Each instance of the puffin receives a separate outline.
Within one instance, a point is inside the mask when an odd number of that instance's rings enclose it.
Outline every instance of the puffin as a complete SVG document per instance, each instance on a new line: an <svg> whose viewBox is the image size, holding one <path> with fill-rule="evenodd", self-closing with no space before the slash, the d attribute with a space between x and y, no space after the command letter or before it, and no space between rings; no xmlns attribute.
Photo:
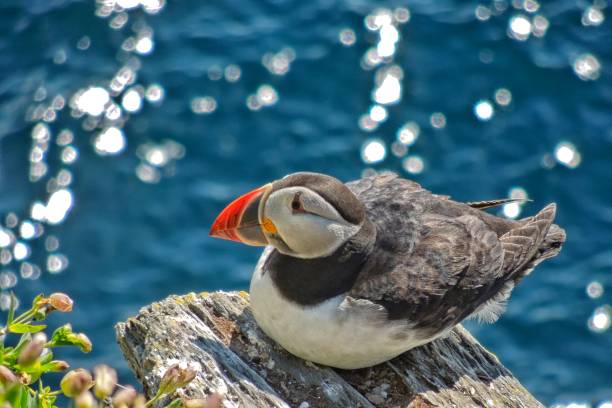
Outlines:
<svg viewBox="0 0 612 408"><path fill-rule="evenodd" d="M518 220L504 219L483 210L516 200L507 199L462 203L426 190L417 183L392 173L382 173L345 184L332 176L300 171L258 188L232 201L216 218L210 229L210 236L265 248L255 268L250 284L250 299L253 316L261 329L291 354L312 362L342 369L355 369L372 366L389 360L404 352L446 335L456 325L468 318L477 318L485 322L495 322L501 314L514 287L541 262L558 254L565 240L565 231L554 223L556 204L549 204L535 215Z"/></svg>

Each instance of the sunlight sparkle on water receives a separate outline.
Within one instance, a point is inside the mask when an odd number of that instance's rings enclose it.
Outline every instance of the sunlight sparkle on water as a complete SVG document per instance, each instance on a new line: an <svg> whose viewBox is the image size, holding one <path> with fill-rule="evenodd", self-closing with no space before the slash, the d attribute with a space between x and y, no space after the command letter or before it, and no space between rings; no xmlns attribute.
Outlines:
<svg viewBox="0 0 612 408"><path fill-rule="evenodd" d="M358 121L359 127L363 130L367 132L371 132L375 130L379 127L379 123L374 120L373 119L370 114L364 114L362 115L361 115Z"/></svg>
<svg viewBox="0 0 612 408"><path fill-rule="evenodd" d="M277 92L273 86L267 84L263 84L257 89L256 96L259 102L263 106L270 106L275 105L278 101L279 97Z"/></svg>
<svg viewBox="0 0 612 408"><path fill-rule="evenodd" d="M120 68L113 78L111 79L110 86L111 90L117 93L122 92L125 87L134 83L137 79L137 75L135 71L130 67L127 66Z"/></svg>
<svg viewBox="0 0 612 408"><path fill-rule="evenodd" d="M521 213L524 202L511 202L503 205L502 210L503 215L507 218L512 219L516 219ZM525 200L528 199L528 195L525 189L521 187L514 187L508 191L508 198Z"/></svg>
<svg viewBox="0 0 612 408"><path fill-rule="evenodd" d="M356 36L355 31L349 28L345 28L340 31L339 35L339 39L341 43L345 46L351 46L355 44L356 40Z"/></svg>
<svg viewBox="0 0 612 408"><path fill-rule="evenodd" d="M74 138L74 136L73 132L67 129L61 130L57 137L56 140L57 145L61 146L65 146L73 142Z"/></svg>
<svg viewBox="0 0 612 408"><path fill-rule="evenodd" d="M373 105L370 109L369 115L373 121L378 122L380 123L385 121L387 119L388 115L387 109L380 105Z"/></svg>
<svg viewBox="0 0 612 408"><path fill-rule="evenodd" d="M578 167L581 161L581 155L573 144L568 142L561 142L555 147L554 155L557 161L562 164L569 168L574 168Z"/></svg>
<svg viewBox="0 0 612 408"><path fill-rule="evenodd" d="M191 109L194 113L199 114L209 114L215 111L217 107L217 102L214 97L208 96L202 97L197 97L191 100Z"/></svg>
<svg viewBox="0 0 612 408"><path fill-rule="evenodd" d="M29 256L31 251L28 245L24 243L20 242L16 242L13 248L13 255L15 259L15 260L19 261L25 259Z"/></svg>
<svg viewBox="0 0 612 408"><path fill-rule="evenodd" d="M49 126L43 123L37 123L32 130L31 135L32 139L33 139L38 142L45 142L49 140L50 138L50 131Z"/></svg>
<svg viewBox="0 0 612 408"><path fill-rule="evenodd" d="M91 87L84 90L82 90L76 93L73 98L75 108L82 112L86 113L93 116L99 116L104 112L106 104L111 100L108 92L106 89L99 87Z"/></svg>
<svg viewBox="0 0 612 408"><path fill-rule="evenodd" d="M172 140L167 140L161 143L145 143L137 147L136 155L143 161L136 167L136 175L142 181L148 183L156 183L160 181L163 175L173 174L174 164L177 160L183 158L185 154L185 150L184 146Z"/></svg>
<svg viewBox="0 0 612 408"><path fill-rule="evenodd" d="M533 30L532 28L533 35L537 37L541 37L545 36L546 32L547 32L550 25L550 24L547 18L541 15L537 15L533 17L532 24Z"/></svg>
<svg viewBox="0 0 612 408"><path fill-rule="evenodd" d="M610 328L611 322L611 309L612 309L609 305L605 305L599 307L595 309L588 321L588 326L591 331L598 333L602 333L606 331Z"/></svg>
<svg viewBox="0 0 612 408"><path fill-rule="evenodd" d="M126 141L124 136L122 130L116 127L109 127L101 132L94 140L94 147L97 153L101 155L114 155L119 153L123 151L126 145Z"/></svg>
<svg viewBox="0 0 612 408"><path fill-rule="evenodd" d="M130 9L138 7L140 4L140 0L116 0L116 4L122 8L125 9Z"/></svg>
<svg viewBox="0 0 612 408"><path fill-rule="evenodd" d="M393 12L393 17L396 22L400 24L404 24L408 22L411 18L411 14L408 8L402 7L397 7Z"/></svg>
<svg viewBox="0 0 612 408"><path fill-rule="evenodd" d="M380 40L377 46L378 55L384 58L392 56L395 52L396 48L396 44L399 40L399 32L396 27L390 24L382 26L379 32Z"/></svg>
<svg viewBox="0 0 612 408"><path fill-rule="evenodd" d="M165 5L165 0L140 0L140 2L145 11L150 14L155 14L159 12Z"/></svg>
<svg viewBox="0 0 612 408"><path fill-rule="evenodd" d="M361 153L362 159L366 164L370 164L377 163L385 159L386 155L386 148L384 142L380 139L368 139L363 144Z"/></svg>
<svg viewBox="0 0 612 408"><path fill-rule="evenodd" d="M266 53L262 58L262 65L267 68L269 72L275 75L285 75L290 69L290 64L294 61L296 57L295 50L290 47L284 47L280 52L276 53Z"/></svg>
<svg viewBox="0 0 612 408"><path fill-rule="evenodd" d="M140 110L142 106L142 97L139 91L133 88L126 90L123 96L122 101L122 105L125 110L129 112L136 112Z"/></svg>
<svg viewBox="0 0 612 408"><path fill-rule="evenodd" d="M383 59L379 55L376 48L369 48L363 56L361 62L362 68L368 70L373 68L382 63Z"/></svg>
<svg viewBox="0 0 612 408"><path fill-rule="evenodd" d="M11 245L13 245L12 244L14 240L14 236L11 231L0 227L0 248L5 248Z"/></svg>
<svg viewBox="0 0 612 408"><path fill-rule="evenodd" d="M20 274L22 278L27 279L34 280L39 278L41 274L41 269L37 265L27 262L23 262L20 267Z"/></svg>
<svg viewBox="0 0 612 408"><path fill-rule="evenodd" d="M551 408L592 408L592 407L589 403L583 402L579 402L573 401L575 402L570 402L566 404L554 404L549 407Z"/></svg>
<svg viewBox="0 0 612 408"><path fill-rule="evenodd" d="M391 151L393 155L400 158L406 155L408 151L408 146L396 140L392 143L391 147Z"/></svg>
<svg viewBox="0 0 612 408"><path fill-rule="evenodd" d="M394 70L388 69L383 72L382 78L380 81L376 81L378 86L373 92L372 99L379 104L385 105L397 103L401 97L402 89L400 81L401 77L398 73L401 73L401 68L397 67L400 70Z"/></svg>
<svg viewBox="0 0 612 408"><path fill-rule="evenodd" d="M81 50L82 51L89 49L89 48L91 45L91 39L90 37L85 35L79 39L76 45L77 49Z"/></svg>
<svg viewBox="0 0 612 408"><path fill-rule="evenodd" d="M583 13L581 21L584 26L598 26L602 24L605 20L605 16L603 12L600 8L593 6L589 6Z"/></svg>
<svg viewBox="0 0 612 408"><path fill-rule="evenodd" d="M148 150L145 157L148 162L152 165L158 167L164 166L168 162L168 158L164 150L160 147L155 147Z"/></svg>
<svg viewBox="0 0 612 408"><path fill-rule="evenodd" d="M512 101L512 95L510 91L508 89L504 88L499 88L495 93L494 97L497 104L501 106L508 106Z"/></svg>
<svg viewBox="0 0 612 408"><path fill-rule="evenodd" d="M603 285L599 282L597 281L593 281L588 284L588 285L586 289L586 292L589 297L593 299L599 298L603 295L604 291Z"/></svg>
<svg viewBox="0 0 612 408"><path fill-rule="evenodd" d="M424 169L424 161L420 156L414 155L406 158L402 161L402 166L404 170L411 174L417 174L421 173Z"/></svg>
<svg viewBox="0 0 612 408"><path fill-rule="evenodd" d="M532 24L530 20L525 16L521 14L514 16L510 19L508 29L508 35L512 38L517 40L524 41L528 39L531 33L532 29Z"/></svg>
<svg viewBox="0 0 612 408"><path fill-rule="evenodd" d="M45 218L46 208L45 206L42 202L38 201L32 204L30 214L31 218L38 221L43 221Z"/></svg>
<svg viewBox="0 0 612 408"><path fill-rule="evenodd" d="M242 72L241 68L237 65L233 64L229 64L224 70L224 76L227 82L233 83L239 81L241 77L242 73Z"/></svg>
<svg viewBox="0 0 612 408"><path fill-rule="evenodd" d="M445 128L447 123L446 118L446 117L443 113L439 112L434 112L430 117L430 125L436 129L441 129Z"/></svg>
<svg viewBox="0 0 612 408"><path fill-rule="evenodd" d="M53 274L56 274L61 272L67 268L69 263L67 257L61 254L52 254L47 257L47 264L46 266L48 271Z"/></svg>
<svg viewBox="0 0 612 408"><path fill-rule="evenodd" d="M592 54L582 54L575 59L572 66L574 71L579 78L585 81L592 80L596 80L599 78L601 70L601 64L597 58Z"/></svg>
<svg viewBox="0 0 612 408"><path fill-rule="evenodd" d="M20 234L22 238L27 240L30 239L34 238L36 234L36 230L35 225L28 221L24 221L20 226Z"/></svg>
<svg viewBox="0 0 612 408"><path fill-rule="evenodd" d="M71 209L73 204L73 196L71 191L67 189L61 189L51 194L45 208L45 218L48 223L53 224L58 224L63 221Z"/></svg>
<svg viewBox="0 0 612 408"><path fill-rule="evenodd" d="M503 209L503 213L506 218L512 219L516 219L520 214L521 209L519 203L513 202L514 203L510 203L504 204Z"/></svg>
<svg viewBox="0 0 612 408"><path fill-rule="evenodd" d="M478 5L475 9L475 15L478 20L482 21L486 21L490 18L492 13L490 8L486 6L482 5Z"/></svg>
<svg viewBox="0 0 612 408"><path fill-rule="evenodd" d="M136 170L136 174L139 179L144 182L152 184L157 183L161 180L161 175L158 169L146 164L142 163L137 166Z"/></svg>
<svg viewBox="0 0 612 408"><path fill-rule="evenodd" d="M409 146L415 143L420 133L420 126L415 122L408 122L398 129L397 134L397 139L403 144Z"/></svg>
<svg viewBox="0 0 612 408"><path fill-rule="evenodd" d="M10 250L6 249L2 249L1 251L0 249L0 264L3 265L7 265L12 262L13 258L12 253Z"/></svg>
<svg viewBox="0 0 612 408"><path fill-rule="evenodd" d="M475 104L474 109L474 113L479 120L484 121L488 121L493 117L494 113L494 109L492 103L487 100L480 100Z"/></svg>
<svg viewBox="0 0 612 408"><path fill-rule="evenodd" d="M148 102L153 103L158 103L162 101L163 101L164 95L164 90L162 86L158 84L152 84L146 89L145 96Z"/></svg>
<svg viewBox="0 0 612 408"><path fill-rule="evenodd" d="M136 42L135 48L136 52L142 55L146 55L152 52L154 47L154 44L152 38L148 36L144 36L139 38Z"/></svg>
<svg viewBox="0 0 612 408"><path fill-rule="evenodd" d="M70 145L61 150L61 159L63 163L69 164L73 163L77 160L78 156L78 150L74 147Z"/></svg>
<svg viewBox="0 0 612 408"><path fill-rule="evenodd" d="M13 287L17 284L17 276L11 271L6 271L1 273L0 274L0 289L4 290L9 289Z"/></svg>
<svg viewBox="0 0 612 408"><path fill-rule="evenodd" d="M393 21L393 14L391 10L384 8L380 8L375 10L365 18L364 23L367 29L371 31L377 31L385 25L390 25Z"/></svg>

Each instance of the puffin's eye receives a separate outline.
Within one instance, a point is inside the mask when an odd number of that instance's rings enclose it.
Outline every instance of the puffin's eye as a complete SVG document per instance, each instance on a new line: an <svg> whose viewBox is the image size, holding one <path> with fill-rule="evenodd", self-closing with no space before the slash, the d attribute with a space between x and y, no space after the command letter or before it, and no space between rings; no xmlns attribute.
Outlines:
<svg viewBox="0 0 612 408"><path fill-rule="evenodd" d="M300 193L296 193L293 198L291 204L291 208L293 213L300 213L305 212L303 206L303 205L300 199Z"/></svg>

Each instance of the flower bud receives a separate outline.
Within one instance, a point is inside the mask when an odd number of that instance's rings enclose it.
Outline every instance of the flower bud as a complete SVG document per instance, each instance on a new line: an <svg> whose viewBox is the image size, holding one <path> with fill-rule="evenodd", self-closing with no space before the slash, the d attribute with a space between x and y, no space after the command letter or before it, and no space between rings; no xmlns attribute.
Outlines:
<svg viewBox="0 0 612 408"><path fill-rule="evenodd" d="M113 407L118 408L123 408L128 407L133 404L137 397L137 393L135 389L131 386L127 386L116 393L112 400L113 404Z"/></svg>
<svg viewBox="0 0 612 408"><path fill-rule="evenodd" d="M10 369L3 365L0 365L0 383L5 384L13 384L18 382L19 381L17 377Z"/></svg>
<svg viewBox="0 0 612 408"><path fill-rule="evenodd" d="M115 370L110 367L106 365L102 364L95 367L94 372L95 385L94 390L95 394L99 399L103 399L112 394L117 383L117 374Z"/></svg>
<svg viewBox="0 0 612 408"><path fill-rule="evenodd" d="M37 333L33 338L21 351L18 358L18 364L23 367L26 367L31 365L38 360L42 353L45 345L47 341L47 336L43 333Z"/></svg>
<svg viewBox="0 0 612 408"><path fill-rule="evenodd" d="M93 383L91 375L89 372L83 369L76 369L70 371L65 375L61 381L60 386L62 391L66 396L71 397L75 397L92 387Z"/></svg>
<svg viewBox="0 0 612 408"><path fill-rule="evenodd" d="M132 408L145 408L147 403L145 396L141 394L138 394L132 405Z"/></svg>
<svg viewBox="0 0 612 408"><path fill-rule="evenodd" d="M76 336L76 342L81 350L83 352L87 353L91 352L92 348L92 343L88 337L83 333L78 333Z"/></svg>
<svg viewBox="0 0 612 408"><path fill-rule="evenodd" d="M29 374L25 372L19 372L18 375L18 379L20 383L25 384L31 384L32 380L32 376Z"/></svg>
<svg viewBox="0 0 612 408"><path fill-rule="evenodd" d="M160 382L159 389L158 393L166 394L170 394L189 383L195 378L196 374L194 370L190 368L181 368L179 364L175 364L170 367L166 371Z"/></svg>
<svg viewBox="0 0 612 408"><path fill-rule="evenodd" d="M92 394L88 391L85 391L81 393L75 398L74 403L75 408L93 408L97 406L96 401Z"/></svg>
<svg viewBox="0 0 612 408"><path fill-rule="evenodd" d="M67 295L63 293L54 293L48 298L48 302L51 307L55 310L62 312L68 312L72 311L73 305L73 300Z"/></svg>
<svg viewBox="0 0 612 408"><path fill-rule="evenodd" d="M55 372L59 372L64 371L70 367L68 363L66 361L58 360L53 360L45 365L47 371Z"/></svg>

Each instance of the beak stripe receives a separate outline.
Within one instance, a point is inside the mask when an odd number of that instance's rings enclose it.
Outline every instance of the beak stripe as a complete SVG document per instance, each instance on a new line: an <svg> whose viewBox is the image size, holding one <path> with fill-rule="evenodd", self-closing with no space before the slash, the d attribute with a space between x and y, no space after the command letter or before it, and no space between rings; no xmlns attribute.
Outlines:
<svg viewBox="0 0 612 408"><path fill-rule="evenodd" d="M265 218L263 221L262 227L269 233L273 234L277 233L277 229L273 222L268 218Z"/></svg>
<svg viewBox="0 0 612 408"><path fill-rule="evenodd" d="M241 196L230 203L216 218L210 230L210 236L244 243L250 245L266 245L267 243L258 219L259 204L265 191L271 188L269 184ZM276 232L276 229L270 220L272 227Z"/></svg>

